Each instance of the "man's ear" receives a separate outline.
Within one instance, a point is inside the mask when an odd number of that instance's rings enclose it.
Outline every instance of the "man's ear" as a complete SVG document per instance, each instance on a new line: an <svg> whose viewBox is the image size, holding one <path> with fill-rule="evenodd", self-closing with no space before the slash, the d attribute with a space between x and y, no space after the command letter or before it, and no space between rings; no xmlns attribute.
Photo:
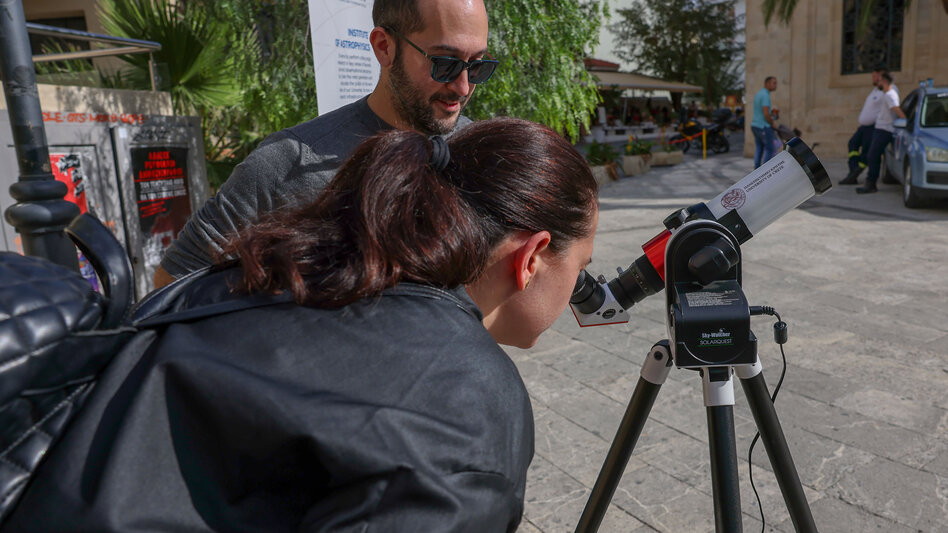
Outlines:
<svg viewBox="0 0 948 533"><path fill-rule="evenodd" d="M541 231L529 235L517 248L514 252L513 259L514 273L518 290L524 290L529 283L531 278L535 275L538 267L541 261L540 255L549 245L551 238L549 231Z"/></svg>
<svg viewBox="0 0 948 533"><path fill-rule="evenodd" d="M396 50L397 46L395 42L395 37L387 32L381 27L375 27L370 34L370 43L376 56L377 60L382 68L386 68L391 66L395 59Z"/></svg>

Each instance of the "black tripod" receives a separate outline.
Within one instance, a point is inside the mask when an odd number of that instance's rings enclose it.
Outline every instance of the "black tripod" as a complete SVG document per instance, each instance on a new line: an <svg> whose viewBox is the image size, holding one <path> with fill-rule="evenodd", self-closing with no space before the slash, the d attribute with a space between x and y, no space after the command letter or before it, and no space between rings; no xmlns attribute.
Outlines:
<svg viewBox="0 0 948 533"><path fill-rule="evenodd" d="M733 411L734 400L733 375L739 377L796 532L817 532L813 519L757 358L756 339L750 329L750 311L740 287L740 247L733 235L716 222L698 221L685 224L669 241L666 248L666 288L669 331L672 341L662 340L652 347L641 370L641 375L576 529L576 533L597 531L661 387L673 365L700 370L707 414L716 533L741 533L742 522Z"/></svg>

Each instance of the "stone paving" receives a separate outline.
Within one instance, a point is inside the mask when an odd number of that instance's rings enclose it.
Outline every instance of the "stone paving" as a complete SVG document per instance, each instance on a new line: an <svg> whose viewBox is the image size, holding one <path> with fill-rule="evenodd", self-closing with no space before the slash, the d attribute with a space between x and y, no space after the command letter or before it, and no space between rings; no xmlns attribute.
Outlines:
<svg viewBox="0 0 948 533"><path fill-rule="evenodd" d="M914 211L903 207L898 186L883 185L878 194L857 197L853 188L835 185L845 174L845 160L823 160L835 187L785 215L743 246L743 288L751 305L772 305L789 325L786 378L775 405L817 524L821 532L948 532L948 203ZM573 532L638 378L645 355L655 342L666 337L663 296L656 294L633 307L629 324L580 329L568 309L532 350L509 349L531 394L536 422L536 453L529 472L522 532ZM661 391L599 531L608 532L714 532L706 414L697 372L673 369ZM661 221L672 211L713 197L752 170L752 161L739 156L739 149L701 161L690 154L682 164L611 182L600 191L601 211L591 272L611 278L643 253L639 246L661 230ZM756 428L742 392L736 391L735 420L745 532L761 531L761 516L748 479L747 450ZM794 529L760 442L753 455L754 480L761 497L767 532L790 532ZM783 369L779 349L771 340L772 317L753 318L766 380L772 391Z"/></svg>

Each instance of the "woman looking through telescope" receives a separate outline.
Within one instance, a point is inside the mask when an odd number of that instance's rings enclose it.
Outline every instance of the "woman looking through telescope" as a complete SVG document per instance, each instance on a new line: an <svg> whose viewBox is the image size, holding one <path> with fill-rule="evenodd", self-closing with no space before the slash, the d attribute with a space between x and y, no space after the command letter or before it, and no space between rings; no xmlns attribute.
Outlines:
<svg viewBox="0 0 948 533"><path fill-rule="evenodd" d="M595 183L584 160L565 140L542 125L506 118L475 123L446 141L406 131L392 131L362 143L315 203L291 213L277 213L235 237L228 250L236 259L196 278L185 278L169 287L175 313L233 301L283 295L283 300L203 319L172 323L141 354L127 348L114 361L59 444L55 445L7 525L11 531L311 531L508 531L517 528L522 514L526 471L533 454L533 418L528 395L516 368L497 343L529 348L563 311L579 272L589 263L598 213Z"/></svg>

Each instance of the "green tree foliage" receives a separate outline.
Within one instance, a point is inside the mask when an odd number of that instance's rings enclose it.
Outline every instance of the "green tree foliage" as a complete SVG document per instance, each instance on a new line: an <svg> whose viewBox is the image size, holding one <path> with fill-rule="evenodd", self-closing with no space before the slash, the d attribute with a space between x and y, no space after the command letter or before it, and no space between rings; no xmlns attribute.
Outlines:
<svg viewBox="0 0 948 533"><path fill-rule="evenodd" d="M257 0L193 0L186 2L172 2L168 0L99 0L104 27L110 34L155 41L162 44L162 51L155 53L155 60L165 77L164 88L170 91L176 113L201 115L209 179L214 186L223 182L238 163L268 134L304 121L317 115L315 83L308 20L308 4L306 0L261 1ZM131 68L103 79L105 85L144 89L150 88L147 54L121 57Z"/></svg>
<svg viewBox="0 0 948 533"><path fill-rule="evenodd" d="M743 18L734 16L734 0L719 2L711 0L636 0L630 8L618 10L619 20L609 28L617 37L616 55L635 64L645 72L668 80L688 83L704 87L704 101L710 105L717 105L724 95L742 90L738 67L743 60L743 46L736 44L735 39L743 29ZM680 94L673 94L675 107L680 106Z"/></svg>
<svg viewBox="0 0 948 533"><path fill-rule="evenodd" d="M501 61L501 65L488 83L479 87L466 111L469 116L479 119L502 115L519 117L542 123L574 140L578 138L582 127L588 126L591 112L600 100L594 81L584 68L583 59L586 51L598 42L599 29L607 9L601 1L584 2L579 0L486 0L490 24L489 47L490 54Z"/></svg>
<svg viewBox="0 0 948 533"><path fill-rule="evenodd" d="M109 34L160 42L163 49L154 53L154 60L166 70L166 84L171 93L173 105L177 113L200 112L208 107L232 105L239 101L239 91L234 79L235 67L234 55L229 52L246 44L242 34L229 35L221 23L210 16L207 10L193 2L172 2L168 0L99 0L101 22ZM149 87L149 56L145 54L121 56L130 66L131 81L135 86Z"/></svg>
<svg viewBox="0 0 948 533"><path fill-rule="evenodd" d="M235 75L242 92L241 105L248 114L254 130L267 134L302 122L317 116L317 107L315 79L307 0L205 0L206 6L233 32L251 32L255 46L245 48L237 60L240 65Z"/></svg>
<svg viewBox="0 0 948 533"><path fill-rule="evenodd" d="M216 119L208 124L206 134L214 141L209 152L214 162L210 167L210 176L214 182L222 182L228 177L234 166L245 158L266 135L300 123L317 116L317 101L307 0L203 0L204 7L233 34L243 33L249 36L250 44L235 51L236 70L235 80L240 88L240 102L236 105L216 110Z"/></svg>

